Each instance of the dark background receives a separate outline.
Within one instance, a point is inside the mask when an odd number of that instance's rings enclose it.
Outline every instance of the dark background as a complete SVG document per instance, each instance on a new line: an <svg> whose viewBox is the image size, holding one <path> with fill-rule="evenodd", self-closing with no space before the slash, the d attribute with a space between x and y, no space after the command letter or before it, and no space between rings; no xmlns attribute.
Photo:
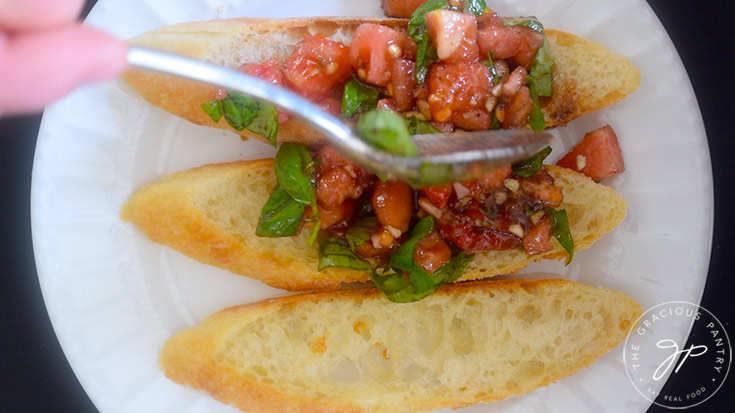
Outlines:
<svg viewBox="0 0 735 413"><path fill-rule="evenodd" d="M30 219L30 193L32 162L40 119L38 115L0 119L0 265L0 411L9 412L65 411L92 412L97 411L74 376L55 337L42 299L33 258ZM732 244L735 239L735 208L731 205L735 198L735 183L733 161L735 154L735 135L730 126L734 122L735 98L734 34L735 3L730 0L648 0L670 35L685 65L695 90L705 124L713 163L715 191L715 227L711 263L702 305L720 318L731 337L735 338L734 322L735 250ZM731 397L735 395L735 377L731 377L714 397L698 407L696 411L730 411ZM688 377L677 377L668 383L664 392L686 381ZM87 1L84 13L89 11L95 1ZM650 411L667 411L653 406ZM694 337L698 334L695 326Z"/></svg>

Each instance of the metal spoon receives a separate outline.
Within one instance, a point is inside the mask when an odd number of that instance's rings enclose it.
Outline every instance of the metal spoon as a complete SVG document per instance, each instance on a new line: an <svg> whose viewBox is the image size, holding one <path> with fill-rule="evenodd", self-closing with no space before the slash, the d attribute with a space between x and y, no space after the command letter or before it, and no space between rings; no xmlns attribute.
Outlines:
<svg viewBox="0 0 735 413"><path fill-rule="evenodd" d="M416 185L430 185L469 179L500 166L506 165L531 155L549 144L551 137L548 133L537 133L526 130L481 131L444 134L417 135L413 137L421 154L411 157L395 155L368 144L338 118L326 112L310 101L290 91L258 78L240 72L172 53L134 46L129 49L127 59L130 66L194 80L243 93L279 106L315 126L337 150L357 163L374 171L384 179L400 179Z"/></svg>

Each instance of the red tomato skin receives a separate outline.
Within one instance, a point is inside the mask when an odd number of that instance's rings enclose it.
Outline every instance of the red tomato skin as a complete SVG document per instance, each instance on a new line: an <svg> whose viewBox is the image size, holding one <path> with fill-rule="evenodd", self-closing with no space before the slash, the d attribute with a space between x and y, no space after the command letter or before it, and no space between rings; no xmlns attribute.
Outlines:
<svg viewBox="0 0 735 413"><path fill-rule="evenodd" d="M324 97L329 96L333 87L347 79L351 73L351 68L349 56L349 48L342 43L330 40L318 35L313 35L302 40L296 47L293 53L287 57L284 63L284 76L289 86L297 92L310 99L317 101Z"/></svg>
<svg viewBox="0 0 735 413"><path fill-rule="evenodd" d="M447 63L472 62L479 60L479 49L477 43L477 22L474 15L468 14L442 9L437 9L425 14L424 16L430 40L435 45L439 59Z"/></svg>
<svg viewBox="0 0 735 413"><path fill-rule="evenodd" d="M573 148L570 152L557 162L557 165L583 173L598 183L602 179L621 173L625 170L624 161L617 137L614 131L610 125L606 125L602 127L586 134L580 143ZM584 165L581 169L578 166L577 156L584 156Z"/></svg>
<svg viewBox="0 0 735 413"><path fill-rule="evenodd" d="M385 15L389 17L409 18L418 7L427 0L382 0L382 7Z"/></svg>
<svg viewBox="0 0 735 413"><path fill-rule="evenodd" d="M410 110L414 105L415 97L414 97L415 75L414 77L415 62L409 59L394 59L390 65L390 81L388 91L393 98L397 106L402 111Z"/></svg>
<svg viewBox="0 0 735 413"><path fill-rule="evenodd" d="M273 59L270 59L258 64L252 63L246 63L237 68L241 72L255 76L281 87L285 87L285 81L283 71L279 62ZM278 107L277 108L279 125L286 122L290 119L290 115L284 110Z"/></svg>
<svg viewBox="0 0 735 413"><path fill-rule="evenodd" d="M420 193L431 201L431 203L440 209L444 209L447 205L450 197L452 193L453 188L452 184L447 184L443 185L423 187L419 188Z"/></svg>
<svg viewBox="0 0 735 413"><path fill-rule="evenodd" d="M480 18L477 40L480 52L484 56L488 56L491 51L494 58L501 59L511 59L517 64L529 68L535 57L538 50L543 43L543 35L529 28L521 26L504 26L501 19L496 16L490 16Z"/></svg>
<svg viewBox="0 0 735 413"><path fill-rule="evenodd" d="M479 227L474 225L474 221L466 217L461 217L448 224L442 225L440 229L442 236L446 239L451 241L462 250L473 251L504 250L515 248L522 244L522 239L510 233L495 228Z"/></svg>
<svg viewBox="0 0 735 413"><path fill-rule="evenodd" d="M489 69L482 63L477 62L473 63L462 63L448 64L442 63L434 64L429 72L427 81L429 95L427 99L433 120L439 122L446 122L452 119L453 115L477 110L483 111L490 92L491 81Z"/></svg>
<svg viewBox="0 0 735 413"><path fill-rule="evenodd" d="M349 49L350 61L360 79L375 86L387 87L391 80L391 64L393 60L401 58L415 59L416 45L406 34L386 26L370 23L364 23L359 26L354 33Z"/></svg>
<svg viewBox="0 0 735 413"><path fill-rule="evenodd" d="M553 247L550 241L551 233L551 224L549 219L545 219L539 223L528 231L524 236L522 242L525 252L529 255L536 255L545 252L550 251Z"/></svg>
<svg viewBox="0 0 735 413"><path fill-rule="evenodd" d="M319 106L326 112L331 114L335 116L340 116L341 112L341 103L337 100L331 96L327 96L320 100L317 104Z"/></svg>

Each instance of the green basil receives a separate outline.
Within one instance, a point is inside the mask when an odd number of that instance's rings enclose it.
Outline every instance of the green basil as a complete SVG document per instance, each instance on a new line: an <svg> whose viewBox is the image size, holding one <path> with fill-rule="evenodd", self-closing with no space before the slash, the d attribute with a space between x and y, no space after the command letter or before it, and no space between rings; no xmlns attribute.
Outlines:
<svg viewBox="0 0 735 413"><path fill-rule="evenodd" d="M274 164L275 173L277 181L282 188L298 202L316 207L316 194L315 181L313 176L314 172L315 164L311 156L305 147L291 142L286 142L281 145L275 157Z"/></svg>
<svg viewBox="0 0 735 413"><path fill-rule="evenodd" d="M423 83L429 68L434 61L438 59L436 50L434 46L430 41L427 30L424 15L428 12L446 7L446 0L428 0L416 9L411 16L408 23L407 33L414 40L417 45L417 53L415 69L416 85Z"/></svg>
<svg viewBox="0 0 735 413"><path fill-rule="evenodd" d="M305 205L296 201L282 188L278 185L276 185L262 209L257 228L256 229L256 235L260 237L283 237L296 235L305 211Z"/></svg>
<svg viewBox="0 0 735 413"><path fill-rule="evenodd" d="M277 137L279 124L278 121L278 114L275 106L265 102L260 102L260 108L257 115L247 127L247 129L254 133L264 137L275 147L277 146Z"/></svg>
<svg viewBox="0 0 735 413"><path fill-rule="evenodd" d="M414 135L440 133L440 131L433 126L428 122L424 121L413 115L407 118L406 118L407 127L408 126L409 134Z"/></svg>
<svg viewBox="0 0 735 413"><path fill-rule="evenodd" d="M386 296L390 301L401 303L414 302L420 300L433 293L442 285L456 280L460 278L466 266L475 257L465 252L461 252L452 257L449 262L437 270L434 274L430 274L415 263L410 271L386 272L381 274L375 271L370 273L370 277L373 282Z"/></svg>
<svg viewBox="0 0 735 413"><path fill-rule="evenodd" d="M532 84L529 88L530 93L533 103L533 107L530 116L529 122L531 127L533 131L538 132L542 131L546 128L546 123L538 101L537 93L534 86Z"/></svg>
<svg viewBox="0 0 735 413"><path fill-rule="evenodd" d="M412 269L414 265L413 256L415 249L417 243L432 231L434 224L434 218L431 216L427 216L418 221L412 229L408 239L398 248L391 254L387 265L395 269L408 271Z"/></svg>
<svg viewBox="0 0 735 413"><path fill-rule="evenodd" d="M228 124L235 130L240 131L247 129L266 138L272 144L276 147L276 139L278 132L278 115L275 107L265 102L261 103L247 96L236 92L228 91L226 98L212 100L201 105L202 110L209 115L214 122L219 122L223 115Z"/></svg>
<svg viewBox="0 0 735 413"><path fill-rule="evenodd" d="M352 224L345 233L345 238L348 243L349 247L353 250L368 241L377 226L377 219L373 215L362 219Z"/></svg>
<svg viewBox="0 0 735 413"><path fill-rule="evenodd" d="M308 151L303 146L288 142L281 145L274 160L274 167L277 183L276 187L263 207L255 235L266 237L280 237L293 235L297 233L307 205L311 206L313 216L314 228L308 242L312 244L316 239L320 224L316 199L316 185L314 177L315 163Z"/></svg>
<svg viewBox="0 0 735 413"><path fill-rule="evenodd" d="M211 100L213 101L206 102L201 105L201 107L210 117L215 123L219 121L223 115L222 108L222 104L221 100Z"/></svg>
<svg viewBox="0 0 735 413"><path fill-rule="evenodd" d="M569 226L567 214L564 209L558 210L552 208L548 208L547 212L551 219L552 228L552 233L562 246L568 252L568 257L566 261L566 266L572 261L574 253L574 243Z"/></svg>
<svg viewBox="0 0 735 413"><path fill-rule="evenodd" d="M503 18L501 23L505 26L521 26L529 28L536 32L544 34L544 28L542 24L538 20L531 18L522 17L514 18Z"/></svg>
<svg viewBox="0 0 735 413"><path fill-rule="evenodd" d="M526 84L534 88L538 97L551 97L552 93L552 69L554 62L550 50L549 42L544 35L544 41L539 49L533 62L527 78Z"/></svg>
<svg viewBox="0 0 735 413"><path fill-rule="evenodd" d="M489 70L492 77L492 81L493 85L497 85L499 81L499 76L497 75L497 71L494 65L494 55L493 51L489 50L488 51L488 58L484 63L486 67L488 67Z"/></svg>
<svg viewBox="0 0 735 413"><path fill-rule="evenodd" d="M543 167L543 162L552 151L551 147L547 147L527 158L512 165L512 172L517 176L524 178L528 178L532 176Z"/></svg>
<svg viewBox="0 0 735 413"><path fill-rule="evenodd" d="M368 272L372 271L370 265L356 256L348 247L334 238L329 238L320 245L319 252L319 257L318 270L321 271L326 268L337 267L348 268Z"/></svg>
<svg viewBox="0 0 735 413"><path fill-rule="evenodd" d="M478 16L482 15L485 11L487 7L484 0L466 0L465 3L464 13L474 14L474 15Z"/></svg>
<svg viewBox="0 0 735 413"><path fill-rule="evenodd" d="M380 93L377 89L373 88L353 77L345 84L341 106L341 117L350 117L357 113L362 113L376 108L377 104L381 97Z"/></svg>
<svg viewBox="0 0 735 413"><path fill-rule="evenodd" d="M420 180L416 182L410 182L417 186L426 186L444 184L450 181L452 177L453 165L449 164L432 164L423 162L421 165L421 171Z"/></svg>
<svg viewBox="0 0 735 413"><path fill-rule="evenodd" d="M253 121L257 115L260 107L258 102L247 96L240 94L228 92L228 96L221 100L223 113L226 120L234 129L241 131Z"/></svg>
<svg viewBox="0 0 735 413"><path fill-rule="evenodd" d="M412 141L405 119L400 115L386 109L377 109L363 114L359 119L357 123L357 129L359 133L367 142L376 147L398 155L409 156L415 156L419 154L419 150Z"/></svg>

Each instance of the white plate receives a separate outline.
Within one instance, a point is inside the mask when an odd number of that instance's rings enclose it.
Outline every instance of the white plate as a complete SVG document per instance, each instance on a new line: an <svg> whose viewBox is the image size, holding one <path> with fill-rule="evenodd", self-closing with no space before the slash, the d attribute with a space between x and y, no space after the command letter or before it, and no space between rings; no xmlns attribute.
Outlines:
<svg viewBox="0 0 735 413"><path fill-rule="evenodd" d="M135 189L166 174L207 163L273 155L273 148L256 141L242 142L232 133L194 126L147 104L122 82L114 81L82 89L46 110L38 140L32 187L32 226L38 274L51 320L70 364L96 406L103 411L225 411L230 409L205 395L167 380L158 369L157 357L164 341L177 331L201 321L205 316L228 306L286 294L252 280L200 264L148 240L131 225L122 223L117 216L120 206ZM521 273L527 277L560 276L594 285L613 288L635 297L646 308L672 299L699 302L706 278L711 242L713 201L711 169L702 119L688 79L674 48L658 20L642 0L540 0L491 2L501 15L537 15L547 27L556 27L595 40L632 59L643 75L641 89L621 103L582 118L554 132L558 137L554 153L557 159L587 132L609 122L618 133L626 163L626 173L607 182L629 201L628 216L622 225L588 250L578 254L569 268L555 262L532 265ZM379 0L183 1L101 0L89 15L88 22L125 39L173 22L240 16L380 15ZM618 347L578 374L531 393L495 404L494 411L644 411L649 403L629 384L622 362L622 347ZM680 327L680 341L686 337L689 325ZM480 411L488 406L475 406L467 410Z"/></svg>

